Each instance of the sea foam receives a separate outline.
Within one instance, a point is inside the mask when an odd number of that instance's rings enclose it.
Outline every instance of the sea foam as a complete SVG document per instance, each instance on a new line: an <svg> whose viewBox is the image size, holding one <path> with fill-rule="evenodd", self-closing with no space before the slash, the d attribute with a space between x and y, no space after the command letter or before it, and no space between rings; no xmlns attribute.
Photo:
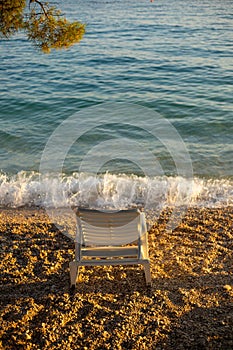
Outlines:
<svg viewBox="0 0 233 350"><path fill-rule="evenodd" d="M229 179L207 179L195 177L191 179L185 179L179 176L173 177L163 176L150 178L133 175L117 174L92 175L83 173L74 173L71 175L62 175L56 176L53 174L41 175L35 172L28 172L22 171L15 175L8 175L4 173L0 173L0 207L15 207L28 206L49 207L54 208L76 206L85 206L95 208L113 208L118 209L130 207L139 207L159 209L164 207L184 205L189 206L218 207L233 205L233 180Z"/></svg>

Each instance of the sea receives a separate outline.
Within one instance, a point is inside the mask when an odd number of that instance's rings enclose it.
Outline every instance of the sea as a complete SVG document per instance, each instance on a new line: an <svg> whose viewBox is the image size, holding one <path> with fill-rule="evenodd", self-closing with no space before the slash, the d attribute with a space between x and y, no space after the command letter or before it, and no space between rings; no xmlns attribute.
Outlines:
<svg viewBox="0 0 233 350"><path fill-rule="evenodd" d="M84 206L96 208L159 207L178 205L205 207L233 206L233 4L232 0L117 0L69 0L55 2L69 20L77 20L86 24L86 32L81 42L66 50L53 51L49 54L43 54L29 42L23 33L19 33L8 39L0 39L0 207L55 207Z"/></svg>

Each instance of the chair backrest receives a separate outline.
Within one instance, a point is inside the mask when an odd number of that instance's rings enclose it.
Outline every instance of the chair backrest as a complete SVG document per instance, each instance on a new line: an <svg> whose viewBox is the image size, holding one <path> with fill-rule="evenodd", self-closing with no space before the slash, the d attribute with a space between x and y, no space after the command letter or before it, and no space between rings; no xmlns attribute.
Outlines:
<svg viewBox="0 0 233 350"><path fill-rule="evenodd" d="M141 234L142 227L140 213L137 209L123 210L112 212L104 212L96 210L84 209L78 209L77 214L78 227L76 241L86 246L94 245L95 246L117 246L127 244L132 242L138 239Z"/></svg>

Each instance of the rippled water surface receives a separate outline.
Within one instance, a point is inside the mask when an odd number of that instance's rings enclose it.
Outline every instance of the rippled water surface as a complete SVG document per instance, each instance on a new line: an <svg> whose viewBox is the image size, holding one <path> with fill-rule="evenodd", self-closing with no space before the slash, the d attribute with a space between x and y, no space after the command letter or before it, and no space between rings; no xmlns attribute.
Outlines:
<svg viewBox="0 0 233 350"><path fill-rule="evenodd" d="M35 50L22 34L17 35L8 41L1 41L0 94L0 155L1 185L0 189L2 204L6 203L6 191L10 197L9 190L17 186L19 193L22 193L22 184L27 182L27 191L35 191L32 172L38 173L42 155L49 137L60 124L75 113L105 102L111 103L122 102L146 107L166 118L177 131L184 144L191 159L195 183L204 188L212 200L217 202L222 195L228 204L232 199L233 153L233 5L231 0L218 1L214 0L194 1L175 0L142 1L115 1L93 0L79 1L69 0L59 4L70 19L78 19L86 24L86 35L81 43L66 51L53 52L49 55L45 55ZM145 129L135 129L138 119L143 120L143 116L135 113L135 121L131 119L129 128L122 126L122 117L119 113L119 123L109 124L107 115L100 126L90 130L74 143L66 157L63 170L67 179L73 176L73 181L81 182L77 178L84 155L94 147L104 141L113 139L117 146L125 138L144 145L157 159L160 169L159 175L167 179L179 175L166 143L161 147L156 137L150 136L143 131L152 129L145 119ZM119 154L119 159L111 161L100 169L103 173L107 170L115 175L124 174L131 184L135 184L135 175L144 177L145 173L139 155L133 164ZM22 180L22 174L26 175L27 180ZM117 182L112 178L114 188ZM108 148L110 159L112 150ZM95 122L95 113L91 116Z"/></svg>

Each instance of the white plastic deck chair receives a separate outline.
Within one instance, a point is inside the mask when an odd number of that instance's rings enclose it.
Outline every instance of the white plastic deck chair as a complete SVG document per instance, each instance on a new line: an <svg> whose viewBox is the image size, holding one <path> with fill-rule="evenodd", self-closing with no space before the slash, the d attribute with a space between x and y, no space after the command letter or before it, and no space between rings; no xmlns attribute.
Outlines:
<svg viewBox="0 0 233 350"><path fill-rule="evenodd" d="M83 209L76 210L77 222L77 230L75 240L75 260L70 263L70 275L71 287L75 288L78 278L79 266L122 265L128 265L139 264L143 265L147 285L151 285L150 263L149 259L148 250L147 227L146 228L145 214L136 209L124 210L113 212L102 212L97 210ZM127 245L132 243L135 245Z"/></svg>

